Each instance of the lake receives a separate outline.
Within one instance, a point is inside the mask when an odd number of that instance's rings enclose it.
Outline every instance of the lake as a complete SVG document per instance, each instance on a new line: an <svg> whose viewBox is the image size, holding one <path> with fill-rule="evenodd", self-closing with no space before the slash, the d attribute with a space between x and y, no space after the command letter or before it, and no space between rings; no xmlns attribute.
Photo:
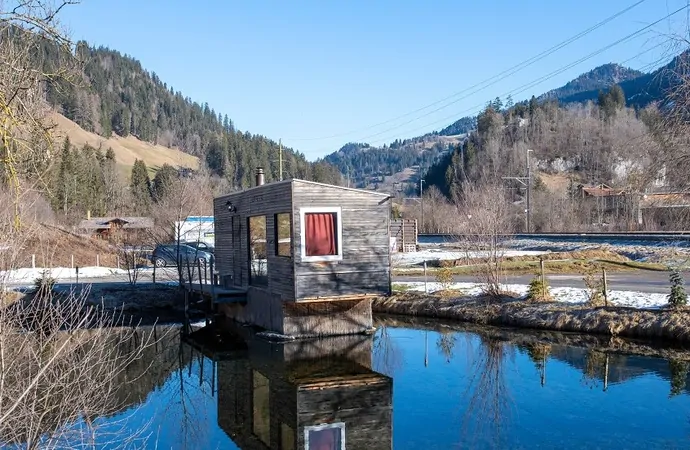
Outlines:
<svg viewBox="0 0 690 450"><path fill-rule="evenodd" d="M134 448L182 449L335 448L361 449L542 448L602 449L607 448L673 449L690 448L690 388L687 362L620 353L627 343L550 333L536 337L524 332L426 322L413 323L404 319L390 319L379 325L376 335L337 338L276 345L253 337L246 327L232 333L196 332L191 342L159 349L160 360L153 363L147 375L131 382L136 401L114 415L98 419L102 447L113 447L123 441L111 439L113 435L131 436L128 445Z"/></svg>

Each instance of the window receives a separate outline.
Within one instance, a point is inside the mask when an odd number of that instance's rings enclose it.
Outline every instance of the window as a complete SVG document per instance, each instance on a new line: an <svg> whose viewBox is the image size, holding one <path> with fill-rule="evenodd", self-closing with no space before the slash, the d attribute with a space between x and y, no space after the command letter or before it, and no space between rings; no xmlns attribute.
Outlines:
<svg viewBox="0 0 690 450"><path fill-rule="evenodd" d="M280 213L275 215L274 219L275 229L275 254L278 256L283 256L288 257L292 256L291 229L291 213Z"/></svg>
<svg viewBox="0 0 690 450"><path fill-rule="evenodd" d="M335 423L312 426L306 426L304 430L305 440L305 448L308 450L325 449L334 450L345 450L345 423L339 422L340 423Z"/></svg>
<svg viewBox="0 0 690 450"><path fill-rule="evenodd" d="M248 218L249 257L250 267L250 275L249 284L253 286L268 286L268 272L266 246L266 216L253 216Z"/></svg>
<svg viewBox="0 0 690 450"><path fill-rule="evenodd" d="M303 208L300 210L301 240L301 251L302 261L336 261L342 259L342 235L341 208L337 207L333 208Z"/></svg>

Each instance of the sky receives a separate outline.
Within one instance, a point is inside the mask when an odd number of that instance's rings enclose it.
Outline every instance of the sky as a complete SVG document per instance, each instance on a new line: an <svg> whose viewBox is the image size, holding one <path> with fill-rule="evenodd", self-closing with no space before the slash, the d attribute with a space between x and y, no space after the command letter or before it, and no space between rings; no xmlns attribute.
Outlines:
<svg viewBox="0 0 690 450"><path fill-rule="evenodd" d="M184 0L85 0L64 10L60 18L74 39L108 47L136 58L163 81L199 103L207 102L218 112L229 115L238 129L266 136L304 153L309 160L323 157L349 142L367 142L375 146L437 130L464 116L476 114L487 101L510 94L517 101L546 92L602 64L613 62L648 71L672 58L668 35L682 33L688 21L687 8L643 33L581 62L576 62L686 5L686 0L646 0L610 22L519 71L498 77L501 73L582 32L640 0L457 0L453 1L363 0L336 1L302 0L287 1Z"/></svg>

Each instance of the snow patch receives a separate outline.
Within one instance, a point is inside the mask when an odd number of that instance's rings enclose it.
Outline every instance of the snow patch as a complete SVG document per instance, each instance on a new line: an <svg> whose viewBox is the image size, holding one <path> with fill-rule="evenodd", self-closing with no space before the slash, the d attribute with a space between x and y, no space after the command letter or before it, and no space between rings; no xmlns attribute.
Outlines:
<svg viewBox="0 0 690 450"><path fill-rule="evenodd" d="M391 254L391 263L393 267L400 266L422 265L424 261L456 260L467 259L484 258L489 256L489 252L483 252L469 251L471 252L436 249L426 249L417 252L399 253L395 253ZM498 253L503 257L532 256L536 256L545 254L550 252L539 250L502 250Z"/></svg>
<svg viewBox="0 0 690 450"><path fill-rule="evenodd" d="M59 267L57 268L23 268L6 271L0 271L0 280L7 282L32 282L36 279L42 277L44 273L57 280L76 279L76 269ZM78 274L79 278L90 278L107 277L113 275L123 275L127 274L127 270L104 267L80 267Z"/></svg>
<svg viewBox="0 0 690 450"><path fill-rule="evenodd" d="M668 295L658 293L647 293L632 291L620 291L612 290L607 292L610 305L646 309L656 309L664 307L668 304ZM584 304L587 300L587 292L583 288L559 287L557 288L550 288L550 292L556 302L571 304ZM453 283L449 288L457 290L468 296L477 296L483 293L480 283ZM527 285L507 284L502 286L505 291L512 292L522 298L526 297L529 288ZM399 286L409 291L425 292L424 282L396 282L393 286ZM441 284L430 281L427 285L427 291L431 293L442 289Z"/></svg>

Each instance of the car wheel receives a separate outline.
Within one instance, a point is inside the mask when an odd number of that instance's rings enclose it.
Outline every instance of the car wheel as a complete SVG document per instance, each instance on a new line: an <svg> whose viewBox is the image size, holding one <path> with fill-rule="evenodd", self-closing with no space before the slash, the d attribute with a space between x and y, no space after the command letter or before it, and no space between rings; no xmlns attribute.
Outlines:
<svg viewBox="0 0 690 450"><path fill-rule="evenodd" d="M166 265L166 263L164 259L160 258L156 258L154 263L156 267L165 267Z"/></svg>

